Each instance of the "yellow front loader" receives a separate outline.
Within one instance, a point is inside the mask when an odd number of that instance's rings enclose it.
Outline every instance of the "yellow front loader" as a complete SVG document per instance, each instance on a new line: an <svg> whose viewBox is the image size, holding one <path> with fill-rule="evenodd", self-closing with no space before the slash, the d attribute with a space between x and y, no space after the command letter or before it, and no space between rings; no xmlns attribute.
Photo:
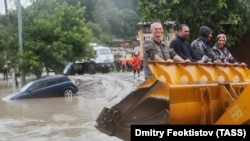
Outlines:
<svg viewBox="0 0 250 141"><path fill-rule="evenodd" d="M242 124L250 124L250 71L246 65L213 64L185 63L155 62L150 62L149 65L154 75L140 84L139 86L126 97L118 103L110 108L104 107L100 114L96 120L96 128L102 132L111 136L115 136L128 141L130 138L130 125L158 125L163 124L176 125L181 124L200 125L233 124L237 125Z"/></svg>

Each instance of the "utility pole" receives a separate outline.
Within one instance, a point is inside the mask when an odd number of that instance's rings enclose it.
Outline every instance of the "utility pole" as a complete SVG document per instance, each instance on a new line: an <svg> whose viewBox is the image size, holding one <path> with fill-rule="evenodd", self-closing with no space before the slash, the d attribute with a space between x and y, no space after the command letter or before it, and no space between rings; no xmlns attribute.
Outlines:
<svg viewBox="0 0 250 141"><path fill-rule="evenodd" d="M20 0L16 0L18 1L17 5L18 19L18 29L19 41L19 45L21 52L23 49L23 44L22 40L23 42L22 37L22 18L21 9L21 5ZM21 87L24 86L25 82L25 75L23 72L21 75ZM23 58L20 58L20 63L24 62L23 61Z"/></svg>
<svg viewBox="0 0 250 141"><path fill-rule="evenodd" d="M5 15L8 15L8 7L7 0L4 0L5 10ZM7 52L5 47L5 61L7 62ZM6 27L9 28L9 24L8 24L9 20L9 16L6 17L8 17L7 24L8 26ZM5 64L7 65L7 63Z"/></svg>

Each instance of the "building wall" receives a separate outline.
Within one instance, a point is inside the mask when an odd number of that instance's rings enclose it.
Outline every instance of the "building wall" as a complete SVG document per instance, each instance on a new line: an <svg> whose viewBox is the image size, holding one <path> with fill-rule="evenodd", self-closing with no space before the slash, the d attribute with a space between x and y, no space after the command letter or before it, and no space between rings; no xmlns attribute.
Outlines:
<svg viewBox="0 0 250 141"><path fill-rule="evenodd" d="M231 53L235 58L236 59L241 62L245 62L248 66L250 69L250 54L249 56L250 52L250 31L245 35L247 36L244 36L240 42L241 43L236 44L236 45L229 48L229 49Z"/></svg>

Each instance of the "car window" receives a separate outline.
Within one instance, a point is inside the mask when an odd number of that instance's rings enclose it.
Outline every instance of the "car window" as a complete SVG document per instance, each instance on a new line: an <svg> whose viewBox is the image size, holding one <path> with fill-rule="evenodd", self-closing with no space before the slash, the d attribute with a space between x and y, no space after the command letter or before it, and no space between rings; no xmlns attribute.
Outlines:
<svg viewBox="0 0 250 141"><path fill-rule="evenodd" d="M98 52L100 55L107 55L112 54L110 50L108 49L99 49Z"/></svg>
<svg viewBox="0 0 250 141"><path fill-rule="evenodd" d="M22 92L23 92L30 88L32 84L33 86L34 82L33 83L32 81L28 83L19 90Z"/></svg>
<svg viewBox="0 0 250 141"><path fill-rule="evenodd" d="M45 85L44 81L39 81L41 82L37 82L32 85L31 86L29 89L30 90L35 90L45 87Z"/></svg>
<svg viewBox="0 0 250 141"><path fill-rule="evenodd" d="M48 80L47 83L48 86L53 85L58 83L58 80L56 79L52 79L54 80Z"/></svg>
<svg viewBox="0 0 250 141"><path fill-rule="evenodd" d="M63 78L56 78L54 79L48 80L47 83L48 86L56 84L63 82Z"/></svg>

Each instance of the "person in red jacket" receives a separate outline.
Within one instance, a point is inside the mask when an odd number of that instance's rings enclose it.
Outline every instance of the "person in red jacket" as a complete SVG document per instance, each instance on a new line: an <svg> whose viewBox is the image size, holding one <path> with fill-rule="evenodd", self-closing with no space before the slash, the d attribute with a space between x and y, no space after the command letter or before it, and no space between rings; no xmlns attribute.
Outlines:
<svg viewBox="0 0 250 141"><path fill-rule="evenodd" d="M141 63L141 59L142 61L141 57L140 57L138 52L135 52L135 53L132 59L133 69L134 75L135 77L137 72L138 76L139 77L140 77L140 73Z"/></svg>

